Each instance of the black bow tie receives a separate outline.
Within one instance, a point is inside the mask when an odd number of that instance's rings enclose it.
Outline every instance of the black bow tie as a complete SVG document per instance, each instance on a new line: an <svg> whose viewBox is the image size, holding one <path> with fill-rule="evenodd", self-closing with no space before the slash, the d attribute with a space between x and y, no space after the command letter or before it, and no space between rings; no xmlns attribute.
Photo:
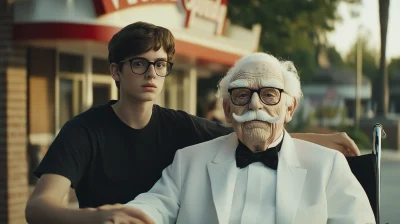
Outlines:
<svg viewBox="0 0 400 224"><path fill-rule="evenodd" d="M252 163L255 162L261 162L268 167L275 170L277 169L278 161L278 153L280 150L282 145L283 139L282 139L280 143L276 146L270 148L265 151L257 153L252 152L249 148L239 141L239 144L236 150L236 161L237 167L241 168L241 169L246 167Z"/></svg>

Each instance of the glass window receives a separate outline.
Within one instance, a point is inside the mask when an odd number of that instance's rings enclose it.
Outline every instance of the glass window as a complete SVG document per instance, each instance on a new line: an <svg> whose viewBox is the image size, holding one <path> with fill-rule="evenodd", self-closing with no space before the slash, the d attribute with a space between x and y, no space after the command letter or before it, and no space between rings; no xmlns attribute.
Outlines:
<svg viewBox="0 0 400 224"><path fill-rule="evenodd" d="M92 61L93 65L93 74L110 74L109 68L109 64L107 59L95 58L94 57Z"/></svg>
<svg viewBox="0 0 400 224"><path fill-rule="evenodd" d="M60 72L80 73L83 73L84 71L84 59L82 55L78 55L66 53L59 53L59 66Z"/></svg>
<svg viewBox="0 0 400 224"><path fill-rule="evenodd" d="M165 90L164 94L165 94L164 100L166 109L167 108L169 108L177 110L184 110L184 93L185 95L183 81L184 83L184 76L182 71L173 71L170 75L165 78L165 87L164 85Z"/></svg>
<svg viewBox="0 0 400 224"><path fill-rule="evenodd" d="M59 105L60 115L59 117L60 121L60 126L63 126L71 117L72 119L73 111L73 82L72 80L64 79L60 79L59 85L60 93L59 97L60 97Z"/></svg>
<svg viewBox="0 0 400 224"><path fill-rule="evenodd" d="M110 84L97 83L93 83L93 104L91 105L95 106L103 104L107 104L111 99L111 88Z"/></svg>
<svg viewBox="0 0 400 224"><path fill-rule="evenodd" d="M82 80L75 78L60 77L59 82L59 129L69 120L83 111L83 95L82 97L83 91L83 84Z"/></svg>

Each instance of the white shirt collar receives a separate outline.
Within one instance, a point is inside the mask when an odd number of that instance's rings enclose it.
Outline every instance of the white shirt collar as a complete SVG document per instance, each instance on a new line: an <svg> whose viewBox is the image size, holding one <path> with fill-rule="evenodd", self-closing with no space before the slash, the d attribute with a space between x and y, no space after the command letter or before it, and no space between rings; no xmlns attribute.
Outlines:
<svg viewBox="0 0 400 224"><path fill-rule="evenodd" d="M282 132L279 138L270 144L268 148L271 148L276 146L282 141L283 137L283 132Z"/></svg>

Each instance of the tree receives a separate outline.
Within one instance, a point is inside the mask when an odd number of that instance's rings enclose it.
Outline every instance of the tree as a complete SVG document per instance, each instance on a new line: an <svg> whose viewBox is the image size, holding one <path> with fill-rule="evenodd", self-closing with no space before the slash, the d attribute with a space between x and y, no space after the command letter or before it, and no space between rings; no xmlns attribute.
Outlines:
<svg viewBox="0 0 400 224"><path fill-rule="evenodd" d="M386 65L386 49L387 31L389 14L389 10L390 0L379 0L379 10L380 30L381 46L380 52L379 75L379 87L381 88L376 88L375 94L377 101L377 116L385 116L388 114L389 104L389 94L388 75Z"/></svg>
<svg viewBox="0 0 400 224"><path fill-rule="evenodd" d="M345 67L345 63L342 57L338 51L337 51L335 47L329 46L326 49L326 53L331 66L331 67L335 67L340 68Z"/></svg>
<svg viewBox="0 0 400 224"><path fill-rule="evenodd" d="M235 24L241 25L250 28L254 23L259 23L262 28L260 39L260 51L268 52L293 61L299 68L301 75L303 81L311 80L318 65L318 58L319 52L325 44L326 37L326 33L334 29L334 23L341 20L337 10L339 3L343 2L352 3L359 3L361 0L295 0L253 0L249 1L239 0L229 0L228 9L228 18Z"/></svg>
<svg viewBox="0 0 400 224"><path fill-rule="evenodd" d="M390 80L394 79L396 75L400 75L400 57L396 58L392 58L391 61L388 66L388 74L389 80Z"/></svg>
<svg viewBox="0 0 400 224"><path fill-rule="evenodd" d="M378 63L378 51L373 48L369 47L368 37L364 36L366 37L361 37L359 41L361 42L362 54L362 69L363 75L367 76L371 81L374 81L378 76L378 70L379 72ZM354 44L353 44L345 58L345 66L354 71L356 71L357 65L357 39Z"/></svg>

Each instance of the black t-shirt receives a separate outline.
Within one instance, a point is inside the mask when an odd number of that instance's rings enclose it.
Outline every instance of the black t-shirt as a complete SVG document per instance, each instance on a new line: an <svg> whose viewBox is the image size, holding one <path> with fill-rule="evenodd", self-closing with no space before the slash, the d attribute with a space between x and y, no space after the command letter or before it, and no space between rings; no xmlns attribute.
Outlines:
<svg viewBox="0 0 400 224"><path fill-rule="evenodd" d="M232 129L202 118L190 115L183 111L179 111L163 108L157 105L153 106L152 116L148 124L143 129L134 129L122 122L114 112L111 106L116 101L112 101L108 104L94 107L68 121L62 128L34 173L38 178L43 174L56 174L64 176L72 182L72 186L75 190L81 208L90 207L97 207L105 204L124 203L134 199L138 194L148 191L161 176L162 170L172 163L175 152L179 149L213 139L217 137L231 133Z"/></svg>

